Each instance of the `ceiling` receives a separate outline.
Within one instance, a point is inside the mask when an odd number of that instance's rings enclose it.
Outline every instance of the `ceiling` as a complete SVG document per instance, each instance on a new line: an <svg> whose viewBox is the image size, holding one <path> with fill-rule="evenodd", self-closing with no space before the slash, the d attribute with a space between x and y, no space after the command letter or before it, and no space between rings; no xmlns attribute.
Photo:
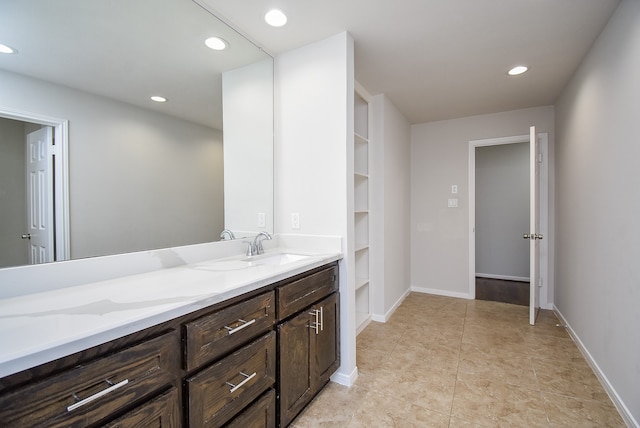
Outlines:
<svg viewBox="0 0 640 428"><path fill-rule="evenodd" d="M0 41L19 50L17 55L0 55L0 69L54 83L175 116L218 129L222 129L222 72L263 60L267 56L239 34L191 0L131 0L120 6L109 0L0 0ZM223 51L213 51L205 46L204 41L209 36L223 37L231 47ZM162 95L170 100L160 105L149 100L151 95Z"/></svg>
<svg viewBox="0 0 640 428"><path fill-rule="evenodd" d="M619 0L286 0L203 0L222 17L274 55L320 40L346 30L351 33L355 41L355 78L373 95L384 93L412 124L539 106L552 105L617 6ZM282 9L290 19L285 27L273 28L264 24L263 15L273 7ZM512 77L506 74L507 70L518 64L528 65L531 69L523 75Z"/></svg>

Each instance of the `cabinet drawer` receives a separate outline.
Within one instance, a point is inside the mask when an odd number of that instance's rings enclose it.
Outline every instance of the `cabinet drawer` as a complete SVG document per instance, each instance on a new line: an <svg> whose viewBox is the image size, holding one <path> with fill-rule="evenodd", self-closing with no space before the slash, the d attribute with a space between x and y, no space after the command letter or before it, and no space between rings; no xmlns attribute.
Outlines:
<svg viewBox="0 0 640 428"><path fill-rule="evenodd" d="M173 371L179 369L179 338L176 331L164 335L72 369L38 382L36 382L0 397L0 426L29 426L66 427L85 426L98 422L148 396L174 381Z"/></svg>
<svg viewBox="0 0 640 428"><path fill-rule="evenodd" d="M276 364L275 353L276 346L275 333L272 331L197 374L186 380L188 399L188 418L190 427L217 427L224 424L274 384Z"/></svg>
<svg viewBox="0 0 640 428"><path fill-rule="evenodd" d="M275 315L274 292L271 291L201 318L185 325L186 335L186 370L193 370L227 353L272 328L275 323Z"/></svg>
<svg viewBox="0 0 640 428"><path fill-rule="evenodd" d="M276 424L276 416L275 412L276 398L275 390L271 389L248 408L226 425L225 428L275 428Z"/></svg>
<svg viewBox="0 0 640 428"><path fill-rule="evenodd" d="M181 426L181 419L179 395L177 389L174 387L160 396L147 402L107 425L108 428L143 427L178 428Z"/></svg>
<svg viewBox="0 0 640 428"><path fill-rule="evenodd" d="M278 319L281 320L290 316L302 310L338 289L337 270L336 265L277 288L278 310Z"/></svg>

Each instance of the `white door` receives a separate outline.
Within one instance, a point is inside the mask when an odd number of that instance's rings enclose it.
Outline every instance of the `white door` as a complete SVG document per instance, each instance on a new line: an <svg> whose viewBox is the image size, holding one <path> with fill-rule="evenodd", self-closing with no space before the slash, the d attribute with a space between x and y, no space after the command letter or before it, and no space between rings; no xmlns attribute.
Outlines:
<svg viewBox="0 0 640 428"><path fill-rule="evenodd" d="M539 233L540 229L540 218L539 214L540 196L540 151L535 126L530 127L530 229L529 233L524 235L525 239L529 239L530 247L530 324L534 325L540 306L540 246L539 241L544 237Z"/></svg>
<svg viewBox="0 0 640 428"><path fill-rule="evenodd" d="M54 261L54 254L53 193L53 176L52 172L53 166L52 152L53 140L53 128L46 126L27 135L27 163L26 167L27 199L27 232L21 236L29 242L29 263L34 264Z"/></svg>

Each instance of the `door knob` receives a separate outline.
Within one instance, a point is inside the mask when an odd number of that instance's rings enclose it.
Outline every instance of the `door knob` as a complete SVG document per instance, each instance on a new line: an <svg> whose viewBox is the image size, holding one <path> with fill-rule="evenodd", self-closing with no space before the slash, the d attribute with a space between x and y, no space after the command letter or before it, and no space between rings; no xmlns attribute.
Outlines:
<svg viewBox="0 0 640 428"><path fill-rule="evenodd" d="M29 239L30 241L31 237L31 234L27 233L28 234L22 234L21 237L23 239Z"/></svg>

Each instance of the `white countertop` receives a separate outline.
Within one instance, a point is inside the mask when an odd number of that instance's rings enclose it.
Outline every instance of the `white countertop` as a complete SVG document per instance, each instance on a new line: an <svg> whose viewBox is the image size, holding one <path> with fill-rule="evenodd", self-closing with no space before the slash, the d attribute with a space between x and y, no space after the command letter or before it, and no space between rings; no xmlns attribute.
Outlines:
<svg viewBox="0 0 640 428"><path fill-rule="evenodd" d="M309 255L306 259L282 265L257 265L239 269L238 261L247 258L241 256L197 263L104 281L10 298L0 299L0 378L127 335L265 286L342 258L340 253L296 253Z"/></svg>

